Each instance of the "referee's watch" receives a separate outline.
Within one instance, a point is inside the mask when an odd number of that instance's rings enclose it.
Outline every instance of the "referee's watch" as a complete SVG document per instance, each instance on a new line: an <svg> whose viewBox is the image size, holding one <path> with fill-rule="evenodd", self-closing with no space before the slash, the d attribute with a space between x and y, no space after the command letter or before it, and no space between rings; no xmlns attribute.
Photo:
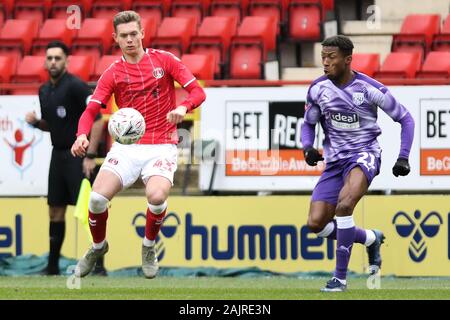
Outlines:
<svg viewBox="0 0 450 320"><path fill-rule="evenodd" d="M90 152L86 153L86 158L91 159L95 159L97 155L96 153L88 153Z"/></svg>

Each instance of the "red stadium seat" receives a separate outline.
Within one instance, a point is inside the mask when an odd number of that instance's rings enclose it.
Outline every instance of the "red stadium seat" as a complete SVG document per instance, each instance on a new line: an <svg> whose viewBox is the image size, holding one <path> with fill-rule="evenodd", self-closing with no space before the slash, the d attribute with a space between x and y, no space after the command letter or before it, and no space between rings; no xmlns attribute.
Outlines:
<svg viewBox="0 0 450 320"><path fill-rule="evenodd" d="M277 34L281 33L280 32L282 21L282 14L283 10L282 5L279 0L252 0L249 5L249 15L254 16L258 16L273 17L277 26Z"/></svg>
<svg viewBox="0 0 450 320"><path fill-rule="evenodd" d="M172 0L171 12L171 16L176 17L193 17L197 26L201 23L203 16L205 16L208 11L209 4L210 0Z"/></svg>
<svg viewBox="0 0 450 320"><path fill-rule="evenodd" d="M8 83L10 80L11 76L15 70L14 69L13 58L8 56L0 56L0 82L4 83Z"/></svg>
<svg viewBox="0 0 450 320"><path fill-rule="evenodd" d="M391 52L386 58L383 64L378 72L375 72L374 76L377 78L413 78L420 67L421 63L421 57L419 52Z"/></svg>
<svg viewBox="0 0 450 320"><path fill-rule="evenodd" d="M14 0L1 0L0 3L0 27L3 26L4 22L8 19L11 18L14 5Z"/></svg>
<svg viewBox="0 0 450 320"><path fill-rule="evenodd" d="M264 52L263 53L264 60L266 60L267 52L276 50L276 30L277 26L274 17L268 17L246 16L243 20L241 25L238 27L237 37L249 37L253 38L258 37L262 39Z"/></svg>
<svg viewBox="0 0 450 320"><path fill-rule="evenodd" d="M380 58L379 54L373 53L356 53L352 55L352 65L351 63L352 69L353 69L359 72L361 72L371 77L373 76L375 72L379 70L380 64Z"/></svg>
<svg viewBox="0 0 450 320"><path fill-rule="evenodd" d="M397 52L408 52L421 51L424 57L430 50L434 34L439 33L440 25L440 15L426 14L421 15L417 14L418 15L408 15L405 19L403 23L399 34L393 36L392 51Z"/></svg>
<svg viewBox="0 0 450 320"><path fill-rule="evenodd" d="M450 13L445 20L441 29L441 33L436 35L435 36L433 40L432 49L434 51L450 51Z"/></svg>
<svg viewBox="0 0 450 320"><path fill-rule="evenodd" d="M231 17L209 16L204 18L198 32L198 36L192 38L191 41L190 52L198 54L212 54L216 63L215 72L216 77L223 75L225 66L228 62L227 54L230 44L231 39L236 33L237 29L236 20Z"/></svg>
<svg viewBox="0 0 450 320"><path fill-rule="evenodd" d="M94 73L90 76L90 80L93 81L98 81L98 80L105 70L109 68L113 62L114 63L116 61L121 59L121 56L105 55L103 55L96 65Z"/></svg>
<svg viewBox="0 0 450 320"><path fill-rule="evenodd" d="M248 4L248 0L212 0L210 7L210 14L213 16L226 16L233 17L237 20L238 24L239 24L243 17L247 15Z"/></svg>
<svg viewBox="0 0 450 320"><path fill-rule="evenodd" d="M161 24L163 18L169 15L170 9L171 4L172 0L139 0L132 3L132 10L136 11L142 18L150 18L155 19L158 26Z"/></svg>
<svg viewBox="0 0 450 320"><path fill-rule="evenodd" d="M450 52L435 52L431 51L427 56L420 72L415 76L418 78L450 78Z"/></svg>
<svg viewBox="0 0 450 320"><path fill-rule="evenodd" d="M108 19L103 19L87 18L83 23L76 37L73 42L72 49L72 55L93 55L95 63L98 60L100 56L109 52L113 39L112 40L113 27L111 21Z"/></svg>
<svg viewBox="0 0 450 320"><path fill-rule="evenodd" d="M263 57L264 53L263 44L260 38L241 37L237 37L232 40L232 43L230 49L230 78L235 79L263 79L263 72L264 68Z"/></svg>
<svg viewBox="0 0 450 320"><path fill-rule="evenodd" d="M21 57L29 53L31 48L32 43L32 39L37 36L38 32L38 23L34 20L22 20L10 19L6 21L4 28L0 31L0 54Z"/></svg>
<svg viewBox="0 0 450 320"><path fill-rule="evenodd" d="M91 15L92 18L100 18L113 19L116 14L121 11L128 10L131 8L131 0L124 0L120 1L112 0L94 0L92 4Z"/></svg>
<svg viewBox="0 0 450 320"><path fill-rule="evenodd" d="M70 55L68 58L68 72L69 72L75 75L84 81L89 81L90 77L90 75L94 73L94 60L92 56L80 56Z"/></svg>
<svg viewBox="0 0 450 320"><path fill-rule="evenodd" d="M19 0L15 1L14 10L14 19L36 20L40 26L48 16L50 9L51 4L51 0Z"/></svg>
<svg viewBox="0 0 450 320"><path fill-rule="evenodd" d="M215 63L214 56L207 54L208 55L200 54L184 54L181 59L182 63L187 66L187 67L193 74L197 79L206 80L210 80L214 79Z"/></svg>
<svg viewBox="0 0 450 320"><path fill-rule="evenodd" d="M314 3L292 2L289 5L288 13L289 17L288 26L288 36L291 40L296 41L319 41L321 37L321 8L320 4Z"/></svg>
<svg viewBox="0 0 450 320"><path fill-rule="evenodd" d="M65 43L69 48L72 44L72 39L76 34L76 30L67 28L65 19L47 19L39 32L37 39L33 40L32 51L32 55L45 55L45 48L49 42L55 40L59 40Z"/></svg>
<svg viewBox="0 0 450 320"><path fill-rule="evenodd" d="M12 82L21 83L36 83L34 82L40 83L44 82L48 80L48 73L44 66L45 61L45 57L41 56L25 56L18 66L16 74L12 78Z"/></svg>
<svg viewBox="0 0 450 320"><path fill-rule="evenodd" d="M195 35L196 28L194 20L191 18L167 17L163 19L163 20L157 31L157 35L152 42L152 47L162 49L170 52L174 54L179 57L188 49L191 37Z"/></svg>
<svg viewBox="0 0 450 320"><path fill-rule="evenodd" d="M53 0L50 11L50 17L55 18L61 19L65 19L69 16L73 14L72 9L68 14L67 10L69 7L74 6L80 8L82 17L83 18L87 17L91 10L92 4L92 0ZM76 7L71 7L74 8Z"/></svg>

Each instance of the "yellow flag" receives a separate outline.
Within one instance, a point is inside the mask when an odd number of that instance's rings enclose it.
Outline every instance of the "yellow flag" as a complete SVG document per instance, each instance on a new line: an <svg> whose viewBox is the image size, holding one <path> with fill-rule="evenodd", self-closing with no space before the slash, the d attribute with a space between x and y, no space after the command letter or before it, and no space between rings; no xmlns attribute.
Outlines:
<svg viewBox="0 0 450 320"><path fill-rule="evenodd" d="M88 219L89 214L88 211L88 206L89 198L91 190L91 185L88 179L84 178L82 181L77 201L74 212L74 217L77 218L83 227L89 235L91 241L92 241L92 237L89 226Z"/></svg>

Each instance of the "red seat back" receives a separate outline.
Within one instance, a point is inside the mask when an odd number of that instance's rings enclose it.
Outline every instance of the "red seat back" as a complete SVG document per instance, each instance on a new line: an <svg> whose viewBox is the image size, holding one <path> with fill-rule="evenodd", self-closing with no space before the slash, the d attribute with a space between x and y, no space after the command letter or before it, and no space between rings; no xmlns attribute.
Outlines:
<svg viewBox="0 0 450 320"><path fill-rule="evenodd" d="M25 56L18 66L16 74L12 76L12 81L18 83L23 83L38 82L40 83L48 80L49 76L47 71L44 66L45 61L45 57L39 56Z"/></svg>
<svg viewBox="0 0 450 320"><path fill-rule="evenodd" d="M69 72L75 75L84 81L89 81L90 77L90 75L94 73L94 58L91 56L78 56L72 55L68 57L68 72Z"/></svg>
<svg viewBox="0 0 450 320"><path fill-rule="evenodd" d="M97 64L96 63L95 71L93 75L91 75L90 80L93 81L97 81L106 69L107 69L116 61L121 59L121 56L105 55L104 56L103 55Z"/></svg>
<svg viewBox="0 0 450 320"><path fill-rule="evenodd" d="M375 72L379 70L380 64L380 59L379 54L363 53L356 53L352 55L352 69L357 70L355 71L361 72L371 77L373 76Z"/></svg>
<svg viewBox="0 0 450 320"><path fill-rule="evenodd" d="M264 42L264 48L268 51L272 51L276 49L276 20L272 17L247 16L243 19L242 23L238 29L237 36L248 37L261 37Z"/></svg>
<svg viewBox="0 0 450 320"><path fill-rule="evenodd" d="M299 41L303 40L308 41L319 41L321 34L321 12L320 6L312 4L298 3L291 3L289 7L289 37L293 40Z"/></svg>
<svg viewBox="0 0 450 320"><path fill-rule="evenodd" d="M434 14L414 14L412 15L408 15L403 22L400 32L400 35L422 35L424 36L427 48L430 48L434 34L439 33L440 27L440 15Z"/></svg>
<svg viewBox="0 0 450 320"><path fill-rule="evenodd" d="M168 45L179 46L181 49L181 53L185 52L188 49L191 37L195 35L196 29L195 23L193 19L189 18L173 17L164 18L161 24L158 29L156 39L152 42L156 45Z"/></svg>
<svg viewBox="0 0 450 320"><path fill-rule="evenodd" d="M8 19L0 33L0 46L5 47L17 47L21 49L24 54L28 54L30 51L33 38L37 36L38 32L38 23L34 20L24 20Z"/></svg>
<svg viewBox="0 0 450 320"><path fill-rule="evenodd" d="M418 78L424 78L424 77L428 78L432 77L433 78L446 78L450 77L450 52L430 52L427 56L421 70L417 75Z"/></svg>
<svg viewBox="0 0 450 320"><path fill-rule="evenodd" d="M391 52L386 58L379 72L375 72L375 77L384 78L384 77L395 78L413 78L420 67L421 63L421 58L419 53L415 52Z"/></svg>
<svg viewBox="0 0 450 320"><path fill-rule="evenodd" d="M264 53L263 45L259 38L254 39L250 38L234 38L230 48L230 78L235 79L263 79L263 51Z"/></svg>
<svg viewBox="0 0 450 320"><path fill-rule="evenodd" d="M112 37L113 29L112 22L108 19L103 19L87 18L83 23L80 29L76 38L74 39L73 46L95 47L98 48L101 54L105 54L110 48L113 40Z"/></svg>
<svg viewBox="0 0 450 320"><path fill-rule="evenodd" d="M0 56L0 82L6 83L10 81L11 76L15 70L14 69L13 58L8 56Z"/></svg>
<svg viewBox="0 0 450 320"><path fill-rule="evenodd" d="M206 80L210 80L214 79L215 60L213 56L208 54L207 55L201 54L184 54L181 59L182 63L190 70L197 79Z"/></svg>
<svg viewBox="0 0 450 320"><path fill-rule="evenodd" d="M33 41L32 50L33 55L45 55L45 48L49 42L55 40L59 40L65 43L69 48L72 44L72 40L76 33L77 29L71 29L67 28L65 19L47 19L38 34L38 38Z"/></svg>

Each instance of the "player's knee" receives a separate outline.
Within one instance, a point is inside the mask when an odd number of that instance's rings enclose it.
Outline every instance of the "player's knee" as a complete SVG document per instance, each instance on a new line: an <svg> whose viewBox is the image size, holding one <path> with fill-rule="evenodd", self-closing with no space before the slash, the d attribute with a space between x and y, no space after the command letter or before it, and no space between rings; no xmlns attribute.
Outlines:
<svg viewBox="0 0 450 320"><path fill-rule="evenodd" d="M313 219L309 218L307 222L307 225L310 231L314 233L319 233L324 227L322 222L318 220Z"/></svg>
<svg viewBox="0 0 450 320"><path fill-rule="evenodd" d="M147 198L148 198L149 205L150 204L155 205L159 205L164 203L166 201L167 197L166 193L162 190L155 190L149 194Z"/></svg>
<svg viewBox="0 0 450 320"><path fill-rule="evenodd" d="M155 205L155 204L148 203L148 207L150 211L154 214L158 215L162 213L166 210L167 206L167 201L164 201L163 203Z"/></svg>
<svg viewBox="0 0 450 320"><path fill-rule="evenodd" d="M89 211L95 214L98 213L102 213L106 211L109 200L107 198L100 194L95 192L91 192L89 202Z"/></svg>
<svg viewBox="0 0 450 320"><path fill-rule="evenodd" d="M344 199L346 200L339 201L336 207L336 213L340 215L351 215L355 206L353 201L350 199Z"/></svg>

